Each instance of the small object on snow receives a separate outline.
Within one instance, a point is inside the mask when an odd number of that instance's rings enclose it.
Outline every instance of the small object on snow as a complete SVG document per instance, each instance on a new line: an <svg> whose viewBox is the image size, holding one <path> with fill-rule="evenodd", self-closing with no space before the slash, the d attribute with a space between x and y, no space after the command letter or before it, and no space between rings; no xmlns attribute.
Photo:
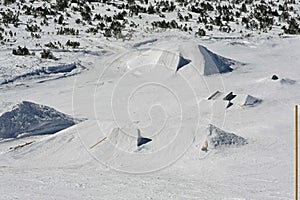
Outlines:
<svg viewBox="0 0 300 200"><path fill-rule="evenodd" d="M279 79L277 75L273 75L271 79L274 80L278 80Z"/></svg>
<svg viewBox="0 0 300 200"><path fill-rule="evenodd" d="M208 142L206 139L201 149L202 151L207 152L208 150Z"/></svg>
<svg viewBox="0 0 300 200"><path fill-rule="evenodd" d="M33 143L34 142L36 141L31 141L26 143L13 147L9 148L12 150L15 150L21 148L22 148Z"/></svg>
<svg viewBox="0 0 300 200"><path fill-rule="evenodd" d="M229 101L226 107L226 109L232 106L233 104L233 103Z"/></svg>
<svg viewBox="0 0 300 200"><path fill-rule="evenodd" d="M238 95L234 95L233 92L230 92L230 93L226 95L223 99L224 100L230 101L236 97Z"/></svg>
<svg viewBox="0 0 300 200"><path fill-rule="evenodd" d="M106 136L99 141L90 147L90 149L94 148L96 146L106 139L108 138Z"/></svg>
<svg viewBox="0 0 300 200"><path fill-rule="evenodd" d="M137 145L138 147L151 141L153 140L149 138L142 137L139 129L136 130L138 130L138 134Z"/></svg>
<svg viewBox="0 0 300 200"><path fill-rule="evenodd" d="M221 93L220 91L217 91L214 93L209 97L208 96L208 100L216 99Z"/></svg>

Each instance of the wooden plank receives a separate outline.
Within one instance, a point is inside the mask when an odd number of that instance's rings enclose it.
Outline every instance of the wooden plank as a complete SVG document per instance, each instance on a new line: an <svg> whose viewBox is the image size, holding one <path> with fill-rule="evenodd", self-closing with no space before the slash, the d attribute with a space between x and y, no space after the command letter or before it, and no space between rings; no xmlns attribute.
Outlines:
<svg viewBox="0 0 300 200"><path fill-rule="evenodd" d="M93 148L102 142L106 139L108 138L106 136L99 141L90 147L91 150Z"/></svg>
<svg viewBox="0 0 300 200"><path fill-rule="evenodd" d="M34 142L36 141L29 141L31 142L27 142L23 144L13 147L9 148L12 150L15 150L21 148L22 148L33 143Z"/></svg>

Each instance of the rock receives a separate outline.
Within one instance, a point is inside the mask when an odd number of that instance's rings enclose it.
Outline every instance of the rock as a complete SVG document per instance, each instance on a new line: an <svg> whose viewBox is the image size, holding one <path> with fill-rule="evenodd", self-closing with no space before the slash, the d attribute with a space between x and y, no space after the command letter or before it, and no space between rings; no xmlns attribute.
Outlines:
<svg viewBox="0 0 300 200"><path fill-rule="evenodd" d="M277 75L273 75L271 79L274 80L278 80L279 79Z"/></svg>

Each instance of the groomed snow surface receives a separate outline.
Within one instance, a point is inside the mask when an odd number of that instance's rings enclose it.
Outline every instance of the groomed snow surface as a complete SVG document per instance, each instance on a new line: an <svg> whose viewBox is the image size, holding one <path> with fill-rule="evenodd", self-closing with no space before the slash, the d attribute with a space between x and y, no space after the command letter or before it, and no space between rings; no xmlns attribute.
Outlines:
<svg viewBox="0 0 300 200"><path fill-rule="evenodd" d="M83 64L87 70L81 70L73 76L66 75L77 69L75 64L61 64L62 68L49 67L31 77L22 78L22 84L15 83L22 74L14 73L13 78L8 87L2 85L1 94L0 139L0 199L232 199L293 199L293 109L300 99L299 80L299 37L264 39L197 40L189 37L154 34L153 37L141 39L137 42L118 43L102 41L110 55L72 54L75 60ZM151 141L137 148L138 128L142 137L151 139ZM65 74L64 78L47 79L47 82L39 81L41 76L57 77L56 74ZM273 74L279 76L278 80L271 80ZM232 92L231 98L223 98Z"/></svg>

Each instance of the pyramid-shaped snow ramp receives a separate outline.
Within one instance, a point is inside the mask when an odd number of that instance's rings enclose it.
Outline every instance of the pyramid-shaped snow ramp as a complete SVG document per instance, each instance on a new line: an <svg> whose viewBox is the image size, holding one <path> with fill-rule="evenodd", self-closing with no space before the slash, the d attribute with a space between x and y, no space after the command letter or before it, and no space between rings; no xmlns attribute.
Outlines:
<svg viewBox="0 0 300 200"><path fill-rule="evenodd" d="M180 52L176 52L162 51L161 55L158 61L158 63L165 66L170 69L175 71L176 72L187 65L191 62L191 60L184 57Z"/></svg>
<svg viewBox="0 0 300 200"><path fill-rule="evenodd" d="M233 70L230 66L234 64L235 62L232 60L218 55L208 50L206 47L199 45L198 47L204 59L204 75L206 75L206 76L215 74L231 72Z"/></svg>
<svg viewBox="0 0 300 200"><path fill-rule="evenodd" d="M179 60L176 68L176 72L183 67L191 62L191 60L184 58L180 53L179 56Z"/></svg>
<svg viewBox="0 0 300 200"><path fill-rule="evenodd" d="M142 136L139 129L138 130L138 134L137 145L138 147L152 141L152 139L148 138Z"/></svg>

